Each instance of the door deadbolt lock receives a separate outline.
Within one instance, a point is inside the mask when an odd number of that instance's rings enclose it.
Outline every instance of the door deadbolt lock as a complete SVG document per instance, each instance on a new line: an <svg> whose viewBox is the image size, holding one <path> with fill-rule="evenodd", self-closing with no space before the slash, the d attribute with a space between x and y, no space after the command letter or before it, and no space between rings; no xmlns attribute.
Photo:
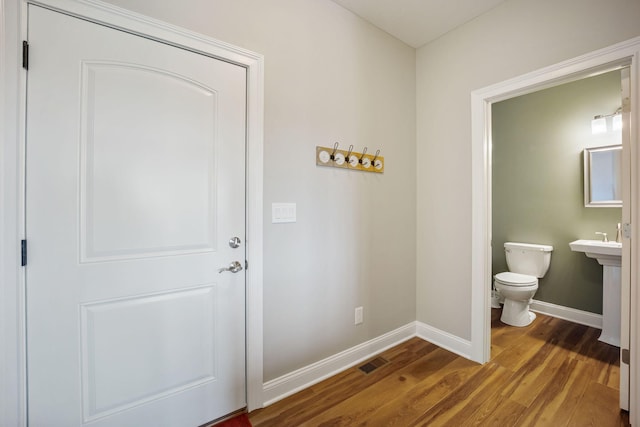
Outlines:
<svg viewBox="0 0 640 427"><path fill-rule="evenodd" d="M232 237L229 241L228 243L231 248L237 248L239 247L241 243L241 239L238 237Z"/></svg>

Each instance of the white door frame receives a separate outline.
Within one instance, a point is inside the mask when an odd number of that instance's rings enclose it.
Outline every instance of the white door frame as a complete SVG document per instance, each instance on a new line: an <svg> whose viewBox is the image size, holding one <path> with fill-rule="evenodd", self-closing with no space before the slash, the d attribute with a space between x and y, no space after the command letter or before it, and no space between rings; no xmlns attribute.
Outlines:
<svg viewBox="0 0 640 427"><path fill-rule="evenodd" d="M246 273L246 373L248 410L263 407L263 281L263 122L264 100L264 59L262 55L95 0L0 0L0 204L2 211L0 222L0 344L0 425L26 426L27 419L26 378L25 283L24 268L20 267L20 241L25 237L24 184L24 173L26 73L21 64L22 40L26 40L27 4L35 4L93 21L229 62L245 67L247 71L247 92L246 229L246 248L249 267Z"/></svg>
<svg viewBox="0 0 640 427"><path fill-rule="evenodd" d="M472 289L471 358L483 364L490 359L491 329L490 325L491 247L491 107L493 103L583 77L609 69L616 65L629 64L631 72L631 103L630 128L631 199L629 203L631 211L630 223L633 224L630 243L631 253L630 265L631 271L631 323L630 404L630 416L632 425L640 425L640 347L640 314L637 309L640 305L639 279L637 267L640 263L640 214L639 210L640 196L640 186L638 181L640 170L640 146L638 124L640 120L640 73L640 37L638 37L561 63L474 91L471 95L472 117Z"/></svg>

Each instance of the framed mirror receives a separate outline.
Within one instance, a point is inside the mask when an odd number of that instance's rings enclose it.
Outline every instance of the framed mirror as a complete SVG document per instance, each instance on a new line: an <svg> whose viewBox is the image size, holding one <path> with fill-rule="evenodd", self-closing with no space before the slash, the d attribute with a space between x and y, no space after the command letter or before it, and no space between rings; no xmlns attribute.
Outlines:
<svg viewBox="0 0 640 427"><path fill-rule="evenodd" d="M584 150L584 198L586 207L622 207L622 201L621 176L622 158L622 144L602 147L588 148Z"/></svg>

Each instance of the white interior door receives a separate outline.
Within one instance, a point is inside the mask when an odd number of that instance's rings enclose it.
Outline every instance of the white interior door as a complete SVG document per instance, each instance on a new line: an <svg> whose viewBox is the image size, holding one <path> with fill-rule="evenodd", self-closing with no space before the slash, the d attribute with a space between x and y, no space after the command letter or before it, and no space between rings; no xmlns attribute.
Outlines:
<svg viewBox="0 0 640 427"><path fill-rule="evenodd" d="M28 414L30 426L166 426L197 426L245 406L245 270L217 272L234 261L245 264L245 143L246 71L242 67L32 5L28 9L30 60L27 82L26 227L29 254L26 268L27 302ZM235 235L242 241L236 249L228 241Z"/></svg>

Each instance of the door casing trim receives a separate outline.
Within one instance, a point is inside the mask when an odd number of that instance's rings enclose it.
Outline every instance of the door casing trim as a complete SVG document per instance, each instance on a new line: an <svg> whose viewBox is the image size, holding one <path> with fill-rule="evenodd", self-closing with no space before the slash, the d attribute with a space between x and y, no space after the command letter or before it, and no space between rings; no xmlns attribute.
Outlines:
<svg viewBox="0 0 640 427"><path fill-rule="evenodd" d="M0 384L0 425L27 426L26 336L25 273L19 262L19 241L25 238L25 189L24 176L26 73L21 64L21 40L27 40L27 5L34 4L75 16L242 66L247 70L246 225L246 248L249 267L246 272L246 382L248 411L263 407L263 133L264 99L264 57L260 54L108 4L94 0L0 0L0 94L0 183L0 199L3 207L0 222L0 339L3 344L0 351L0 367L3 380Z"/></svg>

